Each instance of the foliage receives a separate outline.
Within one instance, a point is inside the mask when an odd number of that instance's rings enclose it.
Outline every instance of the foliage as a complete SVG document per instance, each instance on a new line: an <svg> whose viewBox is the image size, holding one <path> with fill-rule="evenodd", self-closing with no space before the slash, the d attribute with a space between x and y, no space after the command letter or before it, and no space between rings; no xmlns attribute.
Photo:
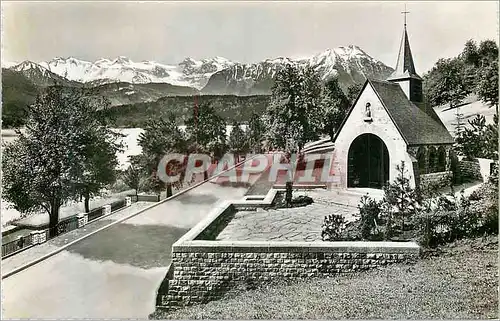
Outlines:
<svg viewBox="0 0 500 321"><path fill-rule="evenodd" d="M424 77L424 91L429 102L434 106L445 104L449 104L451 108L456 107L472 90L471 88L467 88L462 72L464 69L464 65L461 59L456 58L450 59L439 59L435 66Z"/></svg>
<svg viewBox="0 0 500 321"><path fill-rule="evenodd" d="M377 201L365 195L361 198L359 206L358 207L360 215L360 225L361 235L363 239L371 239L373 235L379 235L380 233L378 230L378 228L382 223L380 216L382 210L381 206L381 202L377 202Z"/></svg>
<svg viewBox="0 0 500 321"><path fill-rule="evenodd" d="M290 203L291 203L292 207L306 206L311 204L313 203L313 199L311 197L303 195L300 195L300 196L293 198Z"/></svg>
<svg viewBox="0 0 500 321"><path fill-rule="evenodd" d="M498 107L498 47L495 41L491 40L487 40L481 41L478 46L474 40L468 40L465 44L462 52L459 56L449 59L440 59L429 73L424 76L424 90L431 104L438 105L449 103L451 107L457 106L464 97L470 93L475 93L485 102Z"/></svg>
<svg viewBox="0 0 500 321"><path fill-rule="evenodd" d="M345 221L344 217L342 215L330 214L332 215L325 216L323 225L322 226L322 231L321 235L323 241L333 241L341 239L341 234Z"/></svg>
<svg viewBox="0 0 500 321"><path fill-rule="evenodd" d="M141 186L142 178L142 174L138 167L133 164L131 164L122 174L123 182L129 187L135 190L137 196L139 190Z"/></svg>
<svg viewBox="0 0 500 321"><path fill-rule="evenodd" d="M243 131L239 122L235 121L232 125L232 129L230 134L229 137L228 146L230 151L237 154L245 154L248 150L248 140L245 132Z"/></svg>
<svg viewBox="0 0 500 321"><path fill-rule="evenodd" d="M347 91L347 98L352 105L362 90L363 84L354 84L350 86Z"/></svg>
<svg viewBox="0 0 500 321"><path fill-rule="evenodd" d="M397 233L399 227L402 234L405 230L405 223L415 214L418 209L418 204L416 191L410 185L410 178L404 162L403 160L401 164L396 166L397 175L394 181L384 187L384 198L382 202L383 212L383 216L386 221L386 238L391 237L393 233Z"/></svg>
<svg viewBox="0 0 500 321"><path fill-rule="evenodd" d="M147 179L146 185L154 191L159 192L167 188L167 194L171 195L172 184L166 184L158 178L157 173L158 165L160 161L166 154L175 153L179 153L184 154L187 149L187 143L185 135L177 126L175 117L171 114L165 114L158 117L149 119L143 131L138 138L138 144L142 149L142 154L131 158L132 163L146 175ZM182 179L172 185L179 187L182 183ZM173 161L168 164L173 167Z"/></svg>
<svg viewBox="0 0 500 321"><path fill-rule="evenodd" d="M498 159L498 117L497 113L494 117L494 123L486 125L486 118L482 115L476 115L475 119L469 120L470 128L465 128L456 139L458 152L470 159L476 157L494 159Z"/></svg>
<svg viewBox="0 0 500 321"><path fill-rule="evenodd" d="M296 152L301 151L306 142L317 139L320 130L322 126L322 114L319 107L320 103L321 89L321 85L319 77L311 67L303 68L292 65L288 65L277 74L275 83L272 89L272 97L264 116L265 137L272 148L279 149L289 152Z"/></svg>
<svg viewBox="0 0 500 321"><path fill-rule="evenodd" d="M248 124L247 133L246 131L248 141L249 149L254 153L260 153L262 150L262 146L264 130L264 126L260 115L254 112L250 117Z"/></svg>
<svg viewBox="0 0 500 321"><path fill-rule="evenodd" d="M350 105L348 99L340 88L337 78L331 78L324 85L321 103L320 102L320 107L323 113L323 125L321 129L322 133L329 135L333 139L334 135L339 128L342 122L346 116Z"/></svg>
<svg viewBox="0 0 500 321"><path fill-rule="evenodd" d="M75 200L84 193L92 193L104 184L114 179L114 168L110 168L116 161L114 152L116 147L111 141L114 136L104 125L103 120L96 117L96 110L107 107L103 101L87 99L82 92L66 93L60 87L54 86L46 89L38 96L34 104L28 107L28 118L25 132L20 132L17 140L5 147L3 163L3 198L14 204L14 208L24 214L45 211L49 214L49 224L51 235L55 235L59 217L59 209L66 201Z"/></svg>
<svg viewBox="0 0 500 321"><path fill-rule="evenodd" d="M208 153L217 158L222 157L226 150L226 131L225 120L217 114L214 108L207 103L203 103L199 106L197 118L193 115L185 121L186 127L187 138L190 144L195 144L200 148L199 153Z"/></svg>

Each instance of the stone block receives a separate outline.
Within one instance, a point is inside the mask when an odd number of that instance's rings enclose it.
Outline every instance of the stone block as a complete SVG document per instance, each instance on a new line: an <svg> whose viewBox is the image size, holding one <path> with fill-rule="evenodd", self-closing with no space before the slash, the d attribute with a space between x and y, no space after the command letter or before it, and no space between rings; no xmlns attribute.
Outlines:
<svg viewBox="0 0 500 321"><path fill-rule="evenodd" d="M104 205L102 208L103 217L105 215L107 215L111 214L111 205Z"/></svg>
<svg viewBox="0 0 500 321"><path fill-rule="evenodd" d="M132 202L131 201L131 197L127 196L126 198L125 196L125 206L131 206Z"/></svg>

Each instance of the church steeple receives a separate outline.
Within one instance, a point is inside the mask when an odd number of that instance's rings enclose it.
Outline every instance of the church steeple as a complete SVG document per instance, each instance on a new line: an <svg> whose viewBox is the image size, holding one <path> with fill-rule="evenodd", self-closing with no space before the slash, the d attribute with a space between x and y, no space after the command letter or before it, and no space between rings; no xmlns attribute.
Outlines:
<svg viewBox="0 0 500 321"><path fill-rule="evenodd" d="M407 30L406 17L407 12L406 10L402 12L404 15L404 24L403 33L399 50L395 71L389 76L388 81L399 83L409 100L416 102L422 102L422 78L416 73L413 57L411 52Z"/></svg>

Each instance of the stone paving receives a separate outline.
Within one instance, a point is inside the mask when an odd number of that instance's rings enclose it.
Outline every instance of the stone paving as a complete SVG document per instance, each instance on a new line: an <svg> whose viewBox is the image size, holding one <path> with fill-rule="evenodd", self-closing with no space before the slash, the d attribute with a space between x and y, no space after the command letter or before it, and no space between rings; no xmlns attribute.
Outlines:
<svg viewBox="0 0 500 321"><path fill-rule="evenodd" d="M336 203L327 197L328 193L309 191L311 192L294 192L294 197L303 194L308 194L314 199L315 203L307 206L287 209L270 209L272 210L258 209L255 211L243 211L237 212L234 218L222 232L218 235L217 240L229 240L242 241L246 240L259 241L321 241L321 231L324 217L331 214L343 215L347 222L354 221L358 212L357 207ZM342 201L338 199L335 201Z"/></svg>
<svg viewBox="0 0 500 321"><path fill-rule="evenodd" d="M240 211L219 235L217 240L230 240L241 241L245 240L260 241L320 241L322 226L325 216L332 214L343 215L347 223L356 220L359 212L357 207L362 196L368 194L371 198L381 199L383 195L381 190L366 189L344 190L313 189L301 191L296 189L293 193L293 197L304 195L311 197L315 202L309 206L286 209L273 209L269 210L261 209L254 211Z"/></svg>

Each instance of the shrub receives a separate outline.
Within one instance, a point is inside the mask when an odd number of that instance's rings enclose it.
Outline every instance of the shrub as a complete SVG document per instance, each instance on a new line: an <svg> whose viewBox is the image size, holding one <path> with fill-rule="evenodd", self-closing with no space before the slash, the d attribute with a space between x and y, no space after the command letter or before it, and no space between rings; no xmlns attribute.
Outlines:
<svg viewBox="0 0 500 321"><path fill-rule="evenodd" d="M378 227L381 222L379 216L381 212L381 203L371 198L366 195L364 195L361 199L360 203L358 207L360 214L360 227L361 235L363 239L370 239L376 229L378 235Z"/></svg>
<svg viewBox="0 0 500 321"><path fill-rule="evenodd" d="M395 166L398 174L393 183L389 184L384 187L384 198L381 204L382 208L382 217L386 222L386 239L398 234L402 233L412 227L404 225L409 222L418 209L418 200L416 191L410 185L410 178L407 174L404 161L402 161L401 165Z"/></svg>
<svg viewBox="0 0 500 321"><path fill-rule="evenodd" d="M333 241L341 239L341 233L345 223L345 218L341 215L337 215L333 214L325 217L323 223L321 236L323 241Z"/></svg>
<svg viewBox="0 0 500 321"><path fill-rule="evenodd" d="M292 207L305 206L312 204L314 202L312 198L308 196L302 195L292 199L291 202Z"/></svg>

